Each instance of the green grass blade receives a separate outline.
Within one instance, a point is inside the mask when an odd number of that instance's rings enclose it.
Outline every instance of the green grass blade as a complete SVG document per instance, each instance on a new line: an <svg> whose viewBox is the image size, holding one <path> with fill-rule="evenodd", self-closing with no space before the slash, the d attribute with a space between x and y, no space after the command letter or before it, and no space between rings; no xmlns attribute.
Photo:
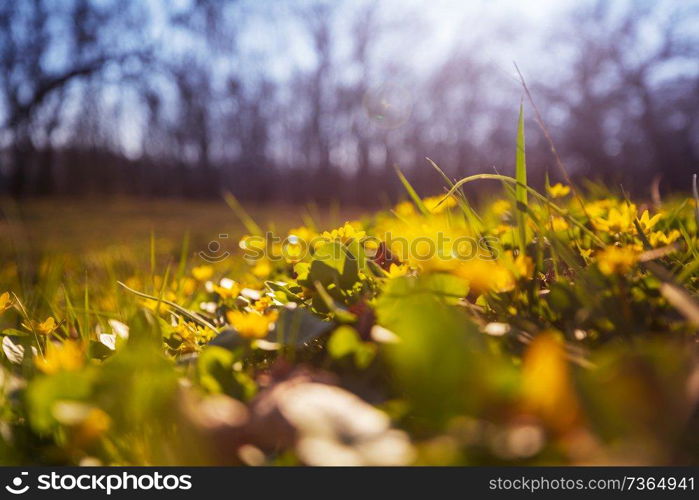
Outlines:
<svg viewBox="0 0 699 500"><path fill-rule="evenodd" d="M519 229L519 244L521 252L524 253L526 245L526 219L525 215L528 204L527 185L527 176L525 146L524 119L524 114L523 103L520 103L516 144L515 173L515 178L517 182L515 189L515 195L517 203L517 222Z"/></svg>
<svg viewBox="0 0 699 500"><path fill-rule="evenodd" d="M75 325L82 336L84 331L84 330L80 324L80 320L77 316L76 311L73 305L67 290L64 283L62 287L63 291L64 299L66 306L66 315L67 325L75 327Z"/></svg>
<svg viewBox="0 0 699 500"><path fill-rule="evenodd" d="M410 197L413 202L419 210L423 215L429 215L429 210L425 206L418 194L410 184L404 175L398 167L394 167L397 175Z"/></svg>
<svg viewBox="0 0 699 500"><path fill-rule="evenodd" d="M150 234L149 250L150 266L150 284L151 290L155 290L155 282L156 260L156 252L155 235L153 229L151 229Z"/></svg>
<svg viewBox="0 0 699 500"><path fill-rule="evenodd" d="M215 332L218 332L217 327L197 314L186 309L173 302L151 295L132 289L122 282L118 281L118 285L137 296L161 303L165 304L177 312L178 312L192 321L210 329Z"/></svg>
<svg viewBox="0 0 699 500"><path fill-rule="evenodd" d="M246 211L234 195L227 191L224 195L224 199L227 205L232 209L235 214L243 224L248 232L252 235L258 236L262 236L264 233L260 227Z"/></svg>
<svg viewBox="0 0 699 500"><path fill-rule="evenodd" d="M84 317L84 329L80 332L82 338L86 341L90 338L90 324L89 301L89 294L88 275L86 271L85 275L84 294L84 310L85 308Z"/></svg>
<svg viewBox="0 0 699 500"><path fill-rule="evenodd" d="M190 234L188 230L183 237L182 245L177 269L175 276L175 281L177 284L177 295L178 301L182 298L183 294L183 287L181 281L185 274L186 269L187 265L189 248L190 238Z"/></svg>
<svg viewBox="0 0 699 500"><path fill-rule="evenodd" d="M695 217L697 228L697 233L699 233L699 189L697 183L697 174L693 174L693 182L692 184L693 196L695 203Z"/></svg>
<svg viewBox="0 0 699 500"><path fill-rule="evenodd" d="M478 233L482 233L483 227L480 218L470 204L462 190L458 190L457 193L458 194L457 199L460 207L464 213L467 221L471 228ZM450 189L455 184L434 161L428 157L426 159L430 164L441 176L445 181Z"/></svg>
<svg viewBox="0 0 699 500"><path fill-rule="evenodd" d="M453 186L440 203L453 194L457 189L465 184L478 180L494 180L503 181L510 184L521 185L530 194L540 201L544 203L569 222L577 227L589 236L601 247L606 247L606 245L597 235L584 225L571 216L564 210L529 186L521 184L514 178L498 174L477 174L463 178L457 182Z"/></svg>

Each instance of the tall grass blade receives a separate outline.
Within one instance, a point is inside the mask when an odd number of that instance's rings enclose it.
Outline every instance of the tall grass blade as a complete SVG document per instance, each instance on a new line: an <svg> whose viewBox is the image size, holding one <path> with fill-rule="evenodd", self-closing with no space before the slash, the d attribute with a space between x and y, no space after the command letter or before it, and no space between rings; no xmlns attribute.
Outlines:
<svg viewBox="0 0 699 500"><path fill-rule="evenodd" d="M699 189L697 183L697 174L693 174L693 195L695 203L695 217L697 225L697 233L699 233Z"/></svg>
<svg viewBox="0 0 699 500"><path fill-rule="evenodd" d="M459 189L457 198L459 205L466 217L468 223L472 229L480 234L483 229L481 219L472 207L469 202L463 191ZM434 161L427 156L427 160L430 164L442 177L450 188L454 186L454 183Z"/></svg>
<svg viewBox="0 0 699 500"><path fill-rule="evenodd" d="M224 195L224 199L227 205L232 209L235 214L243 224L249 233L256 236L262 236L264 233L260 227L247 212L233 194L227 191Z"/></svg>
<svg viewBox="0 0 699 500"><path fill-rule="evenodd" d="M569 222L577 227L583 232L589 236L601 247L607 246L595 233L571 216L564 210L529 186L521 184L514 178L498 174L476 174L463 178L455 183L440 203L453 194L457 189L465 184L479 180L494 180L503 181L507 183L519 185L525 188L529 194L533 196L538 200L544 203Z"/></svg>
<svg viewBox="0 0 699 500"><path fill-rule="evenodd" d="M89 339L90 333L90 324L89 301L89 293L88 276L86 271L85 275L84 296L84 329L80 332L83 339Z"/></svg>
<svg viewBox="0 0 699 500"><path fill-rule="evenodd" d="M416 206L423 215L429 215L429 211L426 207L417 193L397 166L394 167L399 179L409 195L411 199Z"/></svg>
<svg viewBox="0 0 699 500"><path fill-rule="evenodd" d="M217 327L197 314L186 309L171 301L164 299L135 290L131 288L119 280L117 283L123 288L139 297L165 304L177 312L178 312L192 321L200 325L210 329L215 332L218 332Z"/></svg>
<svg viewBox="0 0 699 500"><path fill-rule="evenodd" d="M520 104L518 123L516 145L515 172L515 177L517 184L515 187L515 194L517 205L517 222L519 230L519 241L520 251L524 253L526 245L526 209L528 205L527 182L527 174L525 148L524 115L523 101Z"/></svg>

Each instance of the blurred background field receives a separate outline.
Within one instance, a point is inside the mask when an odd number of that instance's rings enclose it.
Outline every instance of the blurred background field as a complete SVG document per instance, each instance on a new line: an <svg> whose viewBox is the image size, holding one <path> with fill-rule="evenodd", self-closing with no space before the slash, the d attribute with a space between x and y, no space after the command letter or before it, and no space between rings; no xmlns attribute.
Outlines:
<svg viewBox="0 0 699 500"><path fill-rule="evenodd" d="M115 282L136 276L151 277L182 265L188 267L218 263L219 273L228 272L240 264L239 241L248 231L233 210L221 199L213 201L118 198L109 200L87 199L69 199L35 200L18 204L9 199L3 201L0 222L0 262L0 288L21 290L39 315L51 312L60 285L74 292L73 300L80 300L86 289L96 296L125 295ZM358 209L340 209L338 205L321 209L314 205L250 204L244 208L259 225L277 234L285 234L289 229L307 223L320 229L338 226L361 213ZM148 283L148 291L152 291L153 283Z"/></svg>
<svg viewBox="0 0 699 500"><path fill-rule="evenodd" d="M215 264L220 276L240 268L240 238L249 232L236 214L222 198L214 201L167 199L112 198L104 200L59 198L50 200L37 199L19 204L9 198L2 201L0 220L0 289L20 291L36 314L48 314L66 305L60 296L66 289L72 296L72 300L81 302L85 292L105 299L105 311L114 317L114 296L121 297L121 304L129 307L122 313L128 317L136 303L115 283L138 276L145 291L154 292L153 276L162 275L166 270L182 272L196 266ZM275 234L285 234L290 228L308 225L322 229L335 227L361 214L361 210L341 208L337 204L321 209L312 203L292 205L270 204L263 205L246 204L244 210L262 227Z"/></svg>
<svg viewBox="0 0 699 500"><path fill-rule="evenodd" d="M225 249L232 251L238 249L238 241L245 232L244 226L222 199L210 201L195 200L126 198L106 199L84 199L58 198L57 199L28 201L18 204L9 199L0 202L2 213L0 224L3 242L2 254L8 258L14 252L38 254L84 254L127 246L145 249L147 258L151 234L156 238L161 251L180 245L186 236L190 238L192 252L205 251L211 241L218 240ZM278 203L264 205L246 204L245 208L260 225L282 231L301 224L310 219L325 227L335 227L361 211L333 206L320 209L312 204L283 205ZM218 238L222 234L230 235L228 240Z"/></svg>

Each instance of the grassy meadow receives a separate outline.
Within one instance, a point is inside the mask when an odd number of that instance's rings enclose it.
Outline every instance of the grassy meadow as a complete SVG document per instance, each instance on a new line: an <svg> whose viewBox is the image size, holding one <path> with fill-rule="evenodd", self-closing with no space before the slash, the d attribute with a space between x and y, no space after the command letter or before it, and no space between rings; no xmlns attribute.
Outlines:
<svg viewBox="0 0 699 500"><path fill-rule="evenodd" d="M484 173L454 181L445 176L445 193L425 198L398 172L406 190L405 200L388 209L369 213L289 206L243 207L230 195L218 203L126 200L4 203L0 277L0 460L3 464L134 465L219 464L234 465L698 464L699 382L697 275L699 256L696 198L677 196L651 203L592 185L548 184L540 192L528 186L521 119L515 177ZM499 183L502 189L494 198L472 206L462 187L472 183Z"/></svg>

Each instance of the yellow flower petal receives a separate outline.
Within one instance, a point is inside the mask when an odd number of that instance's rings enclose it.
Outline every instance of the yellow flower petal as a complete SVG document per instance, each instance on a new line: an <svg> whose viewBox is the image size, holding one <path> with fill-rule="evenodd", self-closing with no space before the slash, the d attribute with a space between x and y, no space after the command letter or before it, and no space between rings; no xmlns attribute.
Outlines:
<svg viewBox="0 0 699 500"><path fill-rule="evenodd" d="M213 275L214 271L212 266L206 265L197 266L192 269L192 275L196 280L201 281L206 281L210 279Z"/></svg>
<svg viewBox="0 0 699 500"><path fill-rule="evenodd" d="M571 190L570 186L564 185L560 183L556 184L548 187L547 191L552 198L559 198L567 196Z"/></svg>

